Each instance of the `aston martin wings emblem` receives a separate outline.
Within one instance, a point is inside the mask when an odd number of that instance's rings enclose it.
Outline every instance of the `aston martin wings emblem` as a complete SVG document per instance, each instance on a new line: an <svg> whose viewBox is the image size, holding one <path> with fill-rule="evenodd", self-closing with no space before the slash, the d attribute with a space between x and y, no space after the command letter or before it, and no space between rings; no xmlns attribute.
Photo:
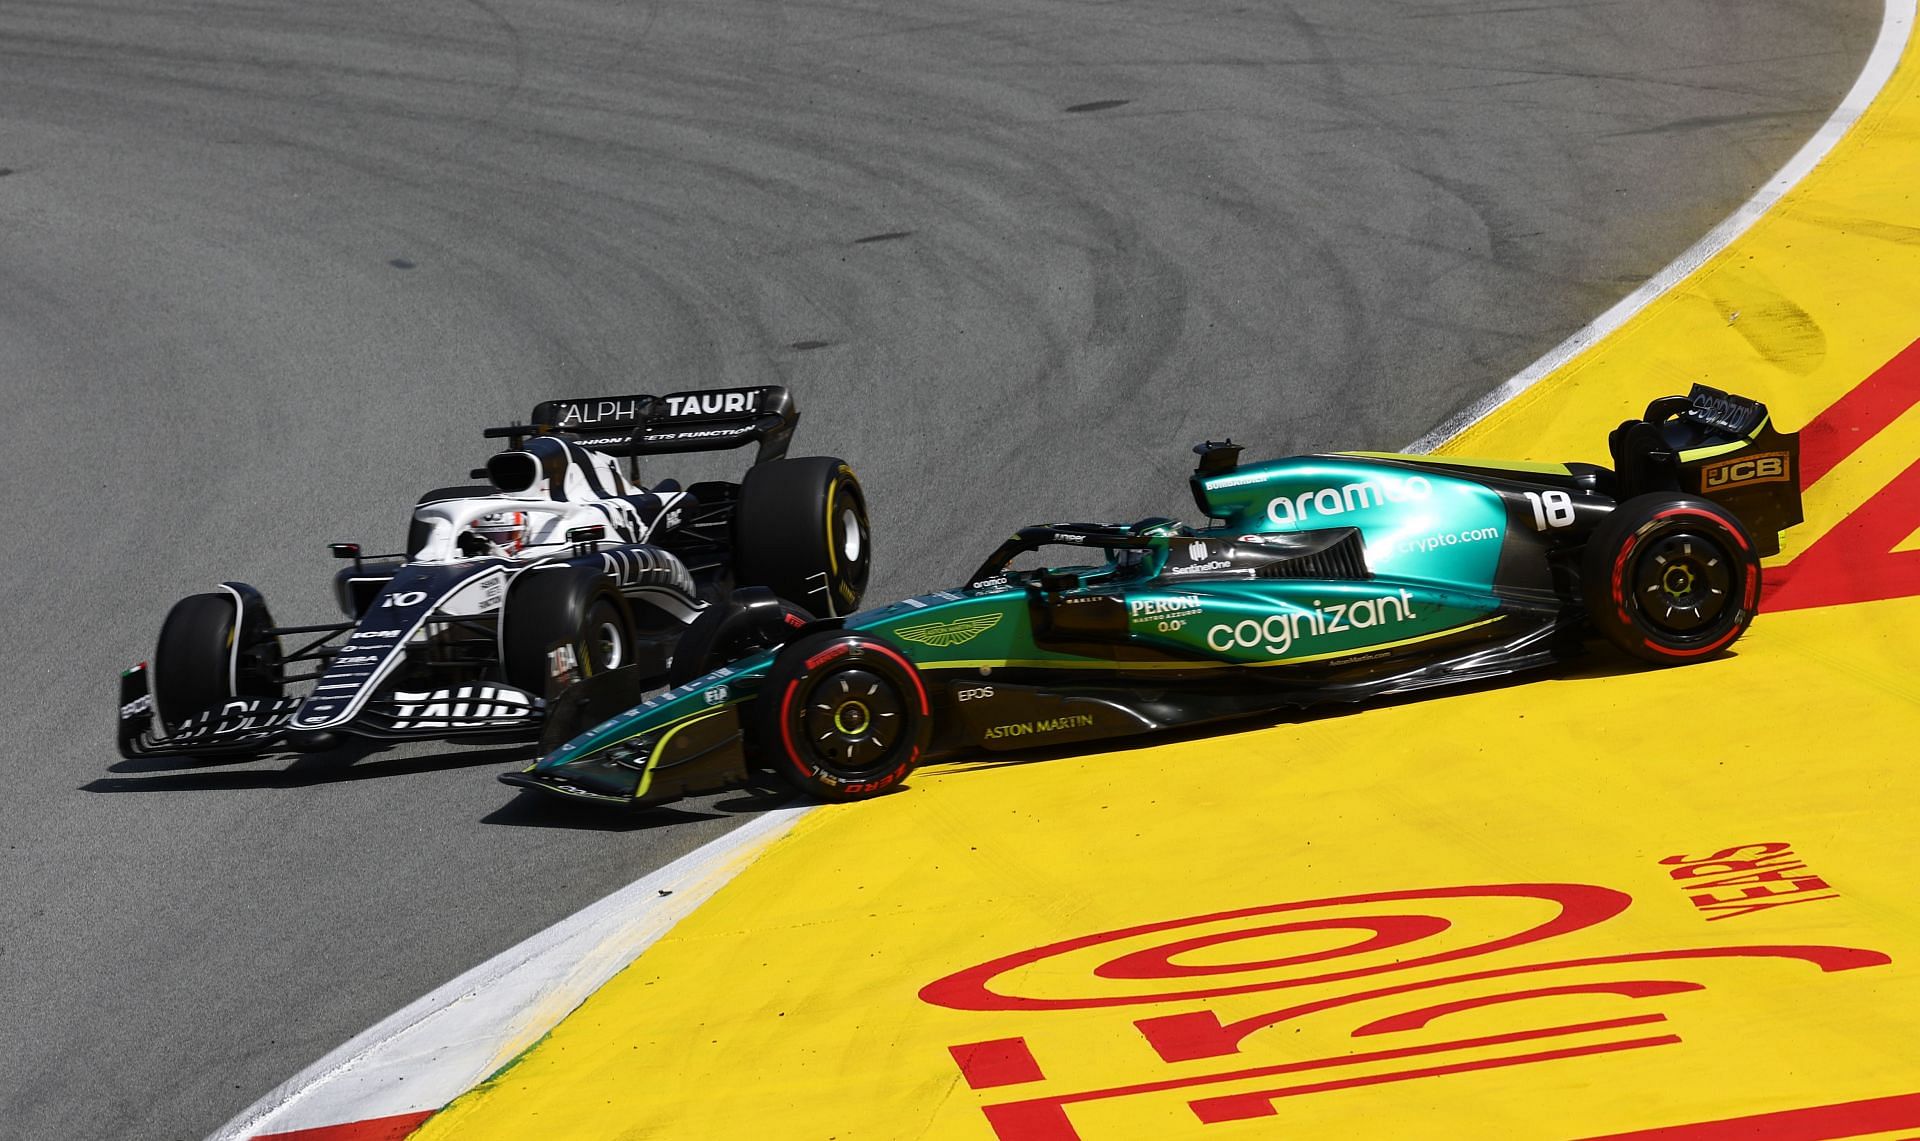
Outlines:
<svg viewBox="0 0 1920 1141"><path fill-rule="evenodd" d="M1004 615L998 613L960 618L949 622L936 622L896 629L896 635L908 641L939 648L960 645L971 641L998 624Z"/></svg>

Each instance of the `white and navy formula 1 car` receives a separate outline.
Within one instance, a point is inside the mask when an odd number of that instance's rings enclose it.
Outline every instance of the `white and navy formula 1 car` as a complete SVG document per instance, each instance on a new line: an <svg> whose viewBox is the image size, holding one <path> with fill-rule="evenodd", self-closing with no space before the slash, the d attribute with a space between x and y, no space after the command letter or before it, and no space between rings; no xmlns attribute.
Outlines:
<svg viewBox="0 0 1920 1141"><path fill-rule="evenodd" d="M152 657L122 674L118 742L122 756L250 754L276 747L326 749L345 736L392 738L537 730L551 698L576 681L621 668L642 688L667 682L669 664L698 673L739 654L737 623L722 630L716 601L743 587L790 623L857 610L872 559L867 513L859 483L845 461L829 457L783 458L798 417L786 388L769 386L642 396L556 400L537 405L530 425L485 430L510 444L469 476L488 483L431 490L415 506L405 554L363 557L358 544L332 543L332 555L352 562L335 576L335 594L346 622L277 627L260 592L238 581L183 599L166 616ZM640 456L725 449L757 444L756 458L740 482L638 483Z"/></svg>

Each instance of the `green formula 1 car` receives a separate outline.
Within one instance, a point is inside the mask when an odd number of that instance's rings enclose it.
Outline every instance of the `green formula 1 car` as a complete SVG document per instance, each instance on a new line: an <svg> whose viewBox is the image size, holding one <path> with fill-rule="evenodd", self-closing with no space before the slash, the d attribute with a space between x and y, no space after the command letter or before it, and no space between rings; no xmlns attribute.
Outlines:
<svg viewBox="0 0 1920 1141"><path fill-rule="evenodd" d="M1760 403L1699 386L1687 397L1662 398L1611 435L1614 465L1510 463L1367 453L1313 455L1242 465L1235 444L1201 444L1191 491L1210 525L1199 530L1159 517L1128 525L1070 524L1022 528L961 585L830 621L809 621L769 595L741 592L687 633L674 663L680 685L642 702L611 673L561 699L538 761L502 781L582 800L647 805L739 782L759 768L822 800L855 800L896 787L919 762L973 751L1059 745L1505 675L1571 657L1591 633L1656 666L1692 662L1726 649L1751 623L1759 597L1760 556L1778 551L1778 532L1800 521L1798 435L1776 431ZM1064 546L1072 564L1018 568L1033 551Z"/></svg>

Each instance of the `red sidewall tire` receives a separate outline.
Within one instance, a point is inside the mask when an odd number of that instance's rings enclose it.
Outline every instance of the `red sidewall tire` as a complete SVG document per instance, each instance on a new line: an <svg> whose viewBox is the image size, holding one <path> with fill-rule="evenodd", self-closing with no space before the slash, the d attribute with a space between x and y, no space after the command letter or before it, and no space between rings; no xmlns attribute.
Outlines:
<svg viewBox="0 0 1920 1141"><path fill-rule="evenodd" d="M774 662L756 705L758 752L775 774L803 793L824 801L844 802L877 796L902 784L924 755L931 731L929 699L924 682L906 655L877 638L842 631L822 631L787 645ZM897 716L884 744L875 744L876 753L870 759L858 755L858 734L840 733L840 738L824 743L807 730L809 719L825 715L836 728L841 725L841 710L831 708L835 683L858 677L850 698L876 698L889 712L876 715L875 722L865 722L867 707L849 699L846 709L859 704L863 724L877 724L877 717ZM849 746L845 758L834 754L835 746ZM874 686L878 692L870 693L859 686Z"/></svg>
<svg viewBox="0 0 1920 1141"><path fill-rule="evenodd" d="M1583 564L1584 588L1590 621L1600 633L1624 652L1658 666L1688 664L1725 650L1745 632L1756 613L1762 573L1754 543L1734 516L1707 499L1683 494L1657 493L1637 497L1622 504L1597 528L1588 545ZM1697 565L1702 578L1724 576L1724 589L1699 595L1701 610L1713 606L1697 628L1676 627L1665 622L1650 609L1660 601L1661 592L1644 583L1656 566L1667 566L1662 544L1676 544L1691 553L1691 543L1704 544ZM1665 613L1695 612L1677 604ZM1684 580L1691 584L1695 571L1685 570Z"/></svg>

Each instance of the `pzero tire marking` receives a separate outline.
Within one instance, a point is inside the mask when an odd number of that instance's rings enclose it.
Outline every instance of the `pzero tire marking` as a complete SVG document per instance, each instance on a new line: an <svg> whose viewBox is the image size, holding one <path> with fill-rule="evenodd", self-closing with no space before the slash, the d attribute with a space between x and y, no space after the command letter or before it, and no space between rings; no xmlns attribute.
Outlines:
<svg viewBox="0 0 1920 1141"><path fill-rule="evenodd" d="M857 645L851 641L840 641L805 659L800 672L782 686L775 711L780 739L780 760L804 781L818 782L839 789L859 787L866 793L877 793L891 787L915 767L922 753L922 736L931 707L926 687L911 662L895 650L871 639L861 639ZM794 701L804 687L810 687L823 678L822 669L835 662L857 661L869 654L890 662L904 678L908 689L902 696L910 696L920 719L906 740L904 757L884 772L850 779L828 771L825 765L810 761L794 736L794 726L802 719ZM898 747L898 740L885 748Z"/></svg>

